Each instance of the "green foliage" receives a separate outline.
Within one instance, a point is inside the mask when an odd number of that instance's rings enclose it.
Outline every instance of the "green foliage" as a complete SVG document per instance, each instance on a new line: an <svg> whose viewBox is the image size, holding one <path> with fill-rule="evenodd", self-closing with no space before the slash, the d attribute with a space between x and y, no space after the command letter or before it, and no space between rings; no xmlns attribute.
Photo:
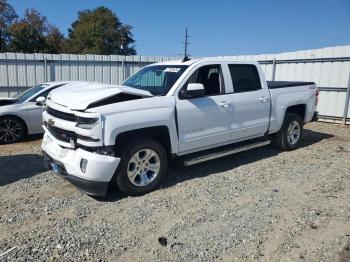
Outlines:
<svg viewBox="0 0 350 262"><path fill-rule="evenodd" d="M98 7L92 10L86 10L78 12L78 20L72 23L69 33L68 39L66 39L59 29L48 22L47 18L34 9L27 9L24 14L23 18L19 19L13 7L4 0L0 0L0 52L4 52L8 51L13 52L36 53L60 53L62 52L80 54L113 54L132 55L136 54L134 46L135 41L131 32L132 26L122 24L118 17L109 9L105 7Z"/></svg>
<svg viewBox="0 0 350 262"><path fill-rule="evenodd" d="M6 0L0 0L0 52L5 52L6 50L7 45L10 39L10 37L9 28L12 23L12 22L16 20L18 16L13 8L10 4L8 4Z"/></svg>
<svg viewBox="0 0 350 262"><path fill-rule="evenodd" d="M39 12L34 9L27 9L25 12L24 18L14 23L10 26L9 31L11 35L11 40L8 46L8 50L14 52L37 53L58 53L62 51L62 49L64 38L57 28L49 24L46 17L41 15Z"/></svg>
<svg viewBox="0 0 350 262"><path fill-rule="evenodd" d="M99 7L93 10L80 11L78 14L78 20L74 22L69 30L69 36L64 49L66 53L89 54L117 54L132 55L136 54L133 44L135 42L131 33L132 27L128 25L123 25L115 14L109 9L105 7Z"/></svg>
<svg viewBox="0 0 350 262"><path fill-rule="evenodd" d="M65 43L65 39L63 35L58 28L54 26L50 26L46 36L46 51L44 52L50 53L54 53L54 54L63 52L62 51Z"/></svg>

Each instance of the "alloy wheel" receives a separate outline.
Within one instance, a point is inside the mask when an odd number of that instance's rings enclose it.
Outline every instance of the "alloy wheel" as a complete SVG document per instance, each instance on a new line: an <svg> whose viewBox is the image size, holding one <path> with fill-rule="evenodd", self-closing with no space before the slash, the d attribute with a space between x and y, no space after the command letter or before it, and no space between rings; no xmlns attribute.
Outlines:
<svg viewBox="0 0 350 262"><path fill-rule="evenodd" d="M289 126L287 132L287 139L290 145L295 145L298 141L300 137L301 131L301 127L299 122L297 121L292 121Z"/></svg>
<svg viewBox="0 0 350 262"><path fill-rule="evenodd" d="M21 136L22 128L19 122L15 120L9 119L2 119L4 120L0 120L0 142L7 143L9 143L17 141Z"/></svg>
<svg viewBox="0 0 350 262"><path fill-rule="evenodd" d="M150 184L155 180L159 173L160 169L160 159L158 155L154 150L150 149L142 149L135 153L130 159L127 168L127 174L130 181L133 185L137 186L142 187L146 186Z"/></svg>

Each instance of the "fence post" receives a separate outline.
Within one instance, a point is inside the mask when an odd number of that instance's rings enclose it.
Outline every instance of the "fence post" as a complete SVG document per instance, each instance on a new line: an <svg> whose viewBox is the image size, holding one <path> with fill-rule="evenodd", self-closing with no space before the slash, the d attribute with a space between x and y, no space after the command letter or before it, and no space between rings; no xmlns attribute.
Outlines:
<svg viewBox="0 0 350 262"><path fill-rule="evenodd" d="M47 82L47 58L45 58L44 61L44 82Z"/></svg>
<svg viewBox="0 0 350 262"><path fill-rule="evenodd" d="M8 57L6 52L5 55L6 63L5 61L6 65L6 86L8 90L8 97L11 97L11 91L9 87L9 76L8 61Z"/></svg>
<svg viewBox="0 0 350 262"><path fill-rule="evenodd" d="M272 81L275 81L276 67L276 60L274 57L273 62L272 67L273 65L272 72Z"/></svg>
<svg viewBox="0 0 350 262"><path fill-rule="evenodd" d="M120 84L125 81L126 77L126 57L125 55L122 61L122 82Z"/></svg>
<svg viewBox="0 0 350 262"><path fill-rule="evenodd" d="M346 125L346 122L348 111L350 99L350 73L349 71L349 76L348 81L346 97L345 101L343 117L343 125Z"/></svg>

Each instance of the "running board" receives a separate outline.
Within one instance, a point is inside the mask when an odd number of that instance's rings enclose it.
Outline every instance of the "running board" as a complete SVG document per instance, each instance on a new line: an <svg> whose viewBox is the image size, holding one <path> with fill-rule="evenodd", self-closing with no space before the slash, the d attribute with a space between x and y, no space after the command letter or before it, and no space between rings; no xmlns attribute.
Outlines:
<svg viewBox="0 0 350 262"><path fill-rule="evenodd" d="M234 148L235 149L227 149L223 150L208 154L203 154L194 158L183 161L185 166L190 166L196 164L207 161L226 156L234 154L263 146L271 144L270 140L265 140L267 141L262 141Z"/></svg>

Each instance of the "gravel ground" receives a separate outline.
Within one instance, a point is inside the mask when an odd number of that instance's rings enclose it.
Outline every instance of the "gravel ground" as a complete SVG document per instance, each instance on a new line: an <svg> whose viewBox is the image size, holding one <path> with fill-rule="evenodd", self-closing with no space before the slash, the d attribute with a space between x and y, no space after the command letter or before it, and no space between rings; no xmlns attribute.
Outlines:
<svg viewBox="0 0 350 262"><path fill-rule="evenodd" d="M30 141L8 146L0 146L0 260L9 261L74 261L222 261L350 261L350 129L332 124L313 123L306 126L302 148L291 152L281 152L269 146L186 168L174 163L169 170L169 176L162 189L140 197L126 197L114 190L106 200L97 200L81 193L70 184L51 172L46 172L42 165L40 151L40 138L34 138Z"/></svg>

